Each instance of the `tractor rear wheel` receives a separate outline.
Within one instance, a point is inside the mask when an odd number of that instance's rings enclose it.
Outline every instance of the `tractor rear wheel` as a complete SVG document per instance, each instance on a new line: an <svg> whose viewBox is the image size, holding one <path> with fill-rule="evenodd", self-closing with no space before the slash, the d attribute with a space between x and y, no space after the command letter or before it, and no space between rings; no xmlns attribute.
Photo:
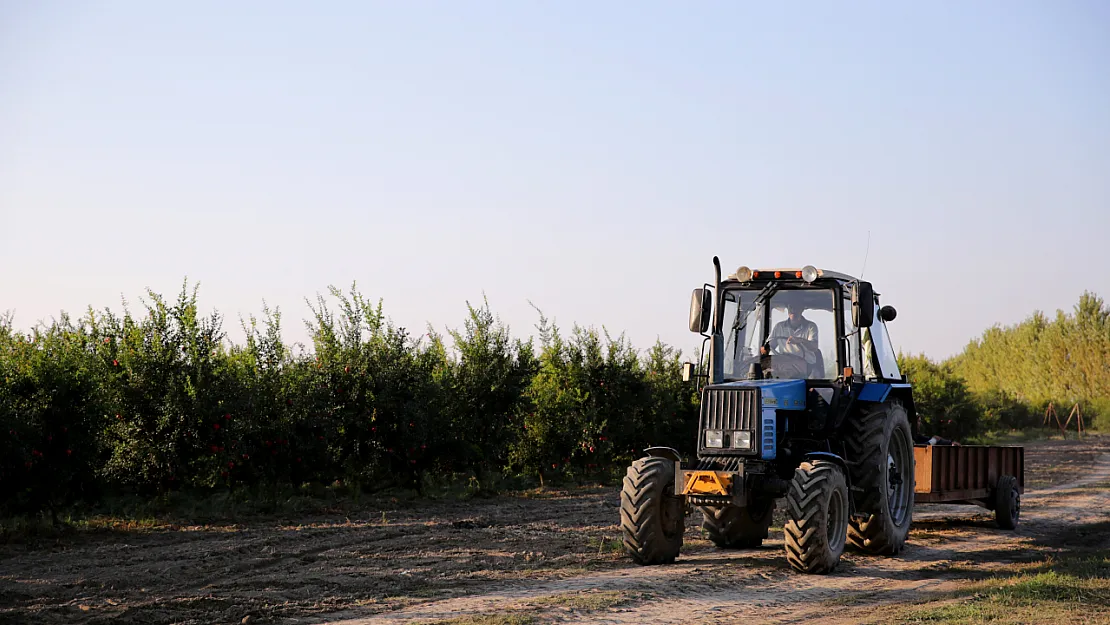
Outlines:
<svg viewBox="0 0 1110 625"><path fill-rule="evenodd" d="M838 564L845 547L845 539L849 513L847 481L842 469L833 462L818 460L802 463L796 470L786 498L788 518L784 527L786 555L790 566L799 572L823 574L833 571Z"/></svg>
<svg viewBox="0 0 1110 625"><path fill-rule="evenodd" d="M772 498L751 501L747 507L728 506L722 507L700 507L703 517L702 528L706 530L711 541L719 548L755 548L760 546L767 537L775 506Z"/></svg>
<svg viewBox="0 0 1110 625"><path fill-rule="evenodd" d="M994 509L997 523L1000 528L1012 530L1016 528L1019 519L1020 509L1020 495L1016 478L1005 474L999 478L995 490Z"/></svg>
<svg viewBox="0 0 1110 625"><path fill-rule="evenodd" d="M674 562L681 548L685 523L685 503L683 498L674 494L675 466L673 461L657 457L647 457L636 460L627 470L622 489L620 515L624 548L637 564L648 565Z"/></svg>
<svg viewBox="0 0 1110 625"><path fill-rule="evenodd" d="M915 471L913 441L907 413L899 401L893 400L882 404L878 404L851 418L848 423L846 441L849 453L853 489L857 494L857 510L868 515L865 519L851 518L848 530L848 543L867 554L895 555L903 549L912 521L915 481Z"/></svg>

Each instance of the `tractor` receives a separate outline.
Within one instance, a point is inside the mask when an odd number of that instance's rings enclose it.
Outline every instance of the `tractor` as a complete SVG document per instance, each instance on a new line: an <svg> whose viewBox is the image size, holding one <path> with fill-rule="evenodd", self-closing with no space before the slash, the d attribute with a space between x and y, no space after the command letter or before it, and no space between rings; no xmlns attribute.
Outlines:
<svg viewBox="0 0 1110 625"><path fill-rule="evenodd" d="M886 326L897 316L894 307L881 306L871 284L844 274L808 266L798 269L751 269L743 265L722 281L720 260L714 256L715 283L693 290L689 328L709 343L708 362L683 364L683 380L702 383L696 457L687 461L672 447L651 447L626 470L621 496L620 517L625 550L635 562L645 565L672 563L680 553L687 514L700 510L703 528L718 548L756 548L766 539L776 502L783 502L787 516L784 526L786 558L792 568L803 573L824 574L834 571L847 544L867 554L896 555L903 549L912 520L915 485L914 442L911 421L915 420L911 386L900 372Z"/></svg>

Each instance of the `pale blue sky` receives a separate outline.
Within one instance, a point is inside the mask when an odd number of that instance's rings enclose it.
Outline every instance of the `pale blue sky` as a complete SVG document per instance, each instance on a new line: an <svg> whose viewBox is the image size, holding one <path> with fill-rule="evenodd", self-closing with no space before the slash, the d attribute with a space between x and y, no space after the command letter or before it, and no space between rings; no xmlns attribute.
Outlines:
<svg viewBox="0 0 1110 625"><path fill-rule="evenodd" d="M231 337L239 337L237 316L260 311L263 298L286 313L288 339L304 340L305 297L354 280L398 323L411 328L461 326L466 302L487 294L494 310L521 336L534 331L530 299L561 324L605 326L646 348L657 336L688 351L698 342L685 329L690 289L711 278L710 258L717 253L726 267L811 264L858 274L871 230L866 276L900 313L891 330L896 346L940 358L956 352L993 322L1013 323L1037 309L1071 308L1085 288L1110 297L1110 3L1100 1L848 2L186 2L0 2L0 310L14 309L18 327L91 305L119 309L121 294L135 303L146 287L172 295L186 276L201 283L202 303L226 313Z"/></svg>

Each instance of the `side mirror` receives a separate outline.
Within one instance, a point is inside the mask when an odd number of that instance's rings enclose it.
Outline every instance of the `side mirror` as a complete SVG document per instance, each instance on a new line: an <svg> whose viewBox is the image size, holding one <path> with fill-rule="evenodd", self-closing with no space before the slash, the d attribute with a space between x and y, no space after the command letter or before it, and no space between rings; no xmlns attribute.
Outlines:
<svg viewBox="0 0 1110 625"><path fill-rule="evenodd" d="M858 282L852 290L852 314L853 322L856 328L868 328L872 326L874 322L875 302L873 288L870 282Z"/></svg>
<svg viewBox="0 0 1110 625"><path fill-rule="evenodd" d="M712 310L713 297L711 292L707 289L703 288L693 290L690 308L689 328L691 332L702 334L708 330L710 323L710 318Z"/></svg>
<svg viewBox="0 0 1110 625"><path fill-rule="evenodd" d="M894 307L887 305L881 307L879 313L880 318L885 322L893 321L896 317L897 313Z"/></svg>
<svg viewBox="0 0 1110 625"><path fill-rule="evenodd" d="M694 363L687 362L683 363L682 370L682 378L683 382L689 382L695 376L694 369L695 366Z"/></svg>

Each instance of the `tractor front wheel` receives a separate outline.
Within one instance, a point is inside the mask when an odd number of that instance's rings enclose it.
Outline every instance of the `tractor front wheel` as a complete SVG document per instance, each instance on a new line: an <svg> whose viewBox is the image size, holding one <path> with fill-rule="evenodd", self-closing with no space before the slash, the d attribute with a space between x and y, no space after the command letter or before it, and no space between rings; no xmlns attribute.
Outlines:
<svg viewBox="0 0 1110 625"><path fill-rule="evenodd" d="M700 507L703 517L702 528L706 530L711 541L719 548L734 548L747 549L759 547L767 537L774 510L774 499L752 500L747 507L726 506L722 507Z"/></svg>
<svg viewBox="0 0 1110 625"><path fill-rule="evenodd" d="M786 554L788 562L795 570L806 573L825 574L834 570L838 564L844 550L849 513L847 481L842 469L835 463L818 460L803 463L797 468L786 497L788 518L784 528Z"/></svg>
<svg viewBox="0 0 1110 625"><path fill-rule="evenodd" d="M674 494L675 467L673 461L656 457L647 457L636 460L627 470L622 489L620 515L624 548L637 564L648 565L674 562L681 548L685 523L685 503L683 498Z"/></svg>

